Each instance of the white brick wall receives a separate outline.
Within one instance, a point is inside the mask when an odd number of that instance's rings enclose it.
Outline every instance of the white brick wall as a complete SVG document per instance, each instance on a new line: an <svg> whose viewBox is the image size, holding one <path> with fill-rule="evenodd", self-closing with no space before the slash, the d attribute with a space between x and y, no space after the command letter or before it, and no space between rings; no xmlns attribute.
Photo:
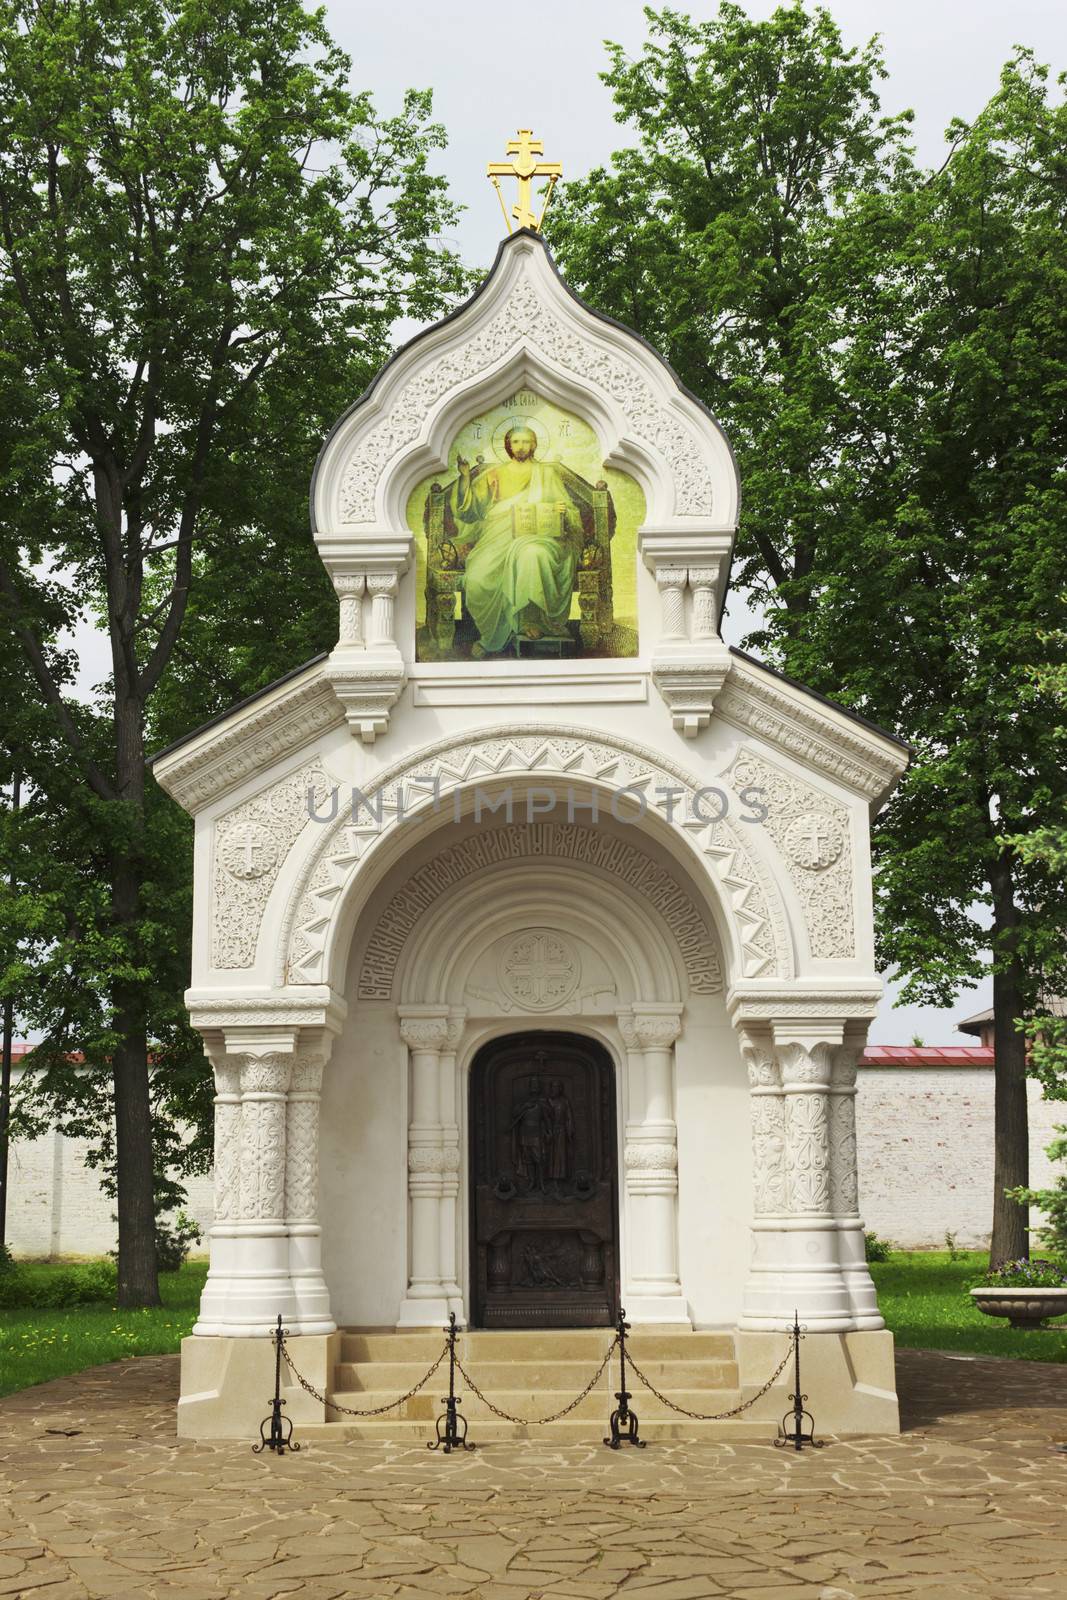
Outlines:
<svg viewBox="0 0 1067 1600"><path fill-rule="evenodd" d="M943 1248L946 1230L952 1232L961 1246L980 1246L988 1243L992 1198L993 1126L993 1072L988 1068L952 1067L934 1068L862 1067L858 1076L857 1118L861 1211L868 1228L906 1248ZM99 1255L115 1247L114 1203L101 1194L97 1174L84 1165L85 1142L50 1133L42 1139L13 1143L10 1158L8 1240L16 1256ZM1067 1123L1067 1102L1045 1103L1037 1083L1030 1083L1031 1183L1048 1187L1055 1176L1043 1153L1056 1122ZM188 1211L206 1231L212 1215L212 1180L205 1176L188 1181Z"/></svg>
<svg viewBox="0 0 1067 1600"><path fill-rule="evenodd" d="M946 1230L954 1234L960 1246L986 1246L991 1228L993 1165L993 1071L987 1067L908 1068L863 1066L858 1073L857 1118L860 1210L868 1229L907 1248L943 1248ZM1036 1081L1028 1083L1031 1142L1031 1184L1035 1187L1051 1187L1055 1174L1043 1151L1054 1136L1054 1123L1067 1124L1067 1102L1046 1102Z"/></svg>
<svg viewBox="0 0 1067 1600"><path fill-rule="evenodd" d="M33 1141L13 1141L10 1146L6 1235L13 1255L34 1258L54 1255L77 1256L99 1256L116 1247L117 1232L113 1217L116 1203L101 1192L98 1172L85 1165L86 1141L53 1132ZM206 1229L212 1217L212 1181L209 1176L191 1179L186 1183L189 1199L184 1210L198 1221L205 1232L204 1242L194 1250L206 1252Z"/></svg>

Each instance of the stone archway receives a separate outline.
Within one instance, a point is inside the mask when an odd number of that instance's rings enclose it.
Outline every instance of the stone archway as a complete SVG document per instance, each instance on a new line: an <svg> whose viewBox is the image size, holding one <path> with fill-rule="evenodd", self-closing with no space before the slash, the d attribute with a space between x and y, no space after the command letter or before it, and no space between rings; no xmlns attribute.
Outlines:
<svg viewBox="0 0 1067 1600"><path fill-rule="evenodd" d="M709 821L699 781L674 762L638 744L592 730L550 724L518 729L504 727L440 742L384 771L360 795L368 810L354 819L342 804L331 821L323 825L280 919L277 981L289 985L329 983L338 991L356 919L373 885L401 855L420 819L429 827L439 824L441 810L459 820L478 794L493 795L504 785L528 786L549 780L600 795L606 808L622 790L634 797L642 815L631 831L657 839L702 884L732 980L793 978L797 941L783 897L767 865L729 817Z"/></svg>

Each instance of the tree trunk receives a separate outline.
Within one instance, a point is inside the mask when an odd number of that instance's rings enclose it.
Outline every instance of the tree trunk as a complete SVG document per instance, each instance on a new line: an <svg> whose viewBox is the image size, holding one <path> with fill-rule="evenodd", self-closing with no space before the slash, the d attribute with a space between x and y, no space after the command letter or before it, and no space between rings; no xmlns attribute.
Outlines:
<svg viewBox="0 0 1067 1600"><path fill-rule="evenodd" d="M1022 968L1017 955L1018 909L1015 903L1011 863L1002 854L991 872L993 907L993 944L996 963L993 980L994 1031L995 1124L994 1193L990 1267L996 1267L1007 1261L1029 1258L1028 1209L1005 1196L1005 1190L1029 1185L1029 1146L1026 1043L1015 1024L1025 1013L1026 999Z"/></svg>
<svg viewBox="0 0 1067 1600"><path fill-rule="evenodd" d="M147 1026L143 995L139 984L117 981L111 991L118 1042L113 1054L118 1228L118 1303L125 1308L160 1305L156 1257L152 1137ZM134 960L139 947L140 888L143 859L144 793L145 774L142 709L135 697L116 694L115 719L118 788L130 811L132 827L125 831L125 848L116 848L111 867L113 920Z"/></svg>

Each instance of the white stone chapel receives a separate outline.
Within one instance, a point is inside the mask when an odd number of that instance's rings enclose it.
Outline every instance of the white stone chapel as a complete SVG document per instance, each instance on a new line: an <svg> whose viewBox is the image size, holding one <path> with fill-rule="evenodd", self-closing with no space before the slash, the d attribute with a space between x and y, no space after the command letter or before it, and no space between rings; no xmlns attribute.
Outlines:
<svg viewBox="0 0 1067 1600"><path fill-rule="evenodd" d="M210 1270L195 1331L183 1344L179 1430L193 1437L254 1435L273 1377L270 1335L280 1314L301 1372L329 1395L385 1391L353 1368L379 1351L437 1350L450 1311L471 1339L553 1338L583 1361L624 1309L645 1354L671 1356L713 1333L736 1364L727 1389L754 1393L777 1362L796 1311L805 1329L806 1388L822 1428L889 1433L898 1427L892 1351L863 1254L854 1115L856 1065L882 989L874 969L869 824L905 768L907 754L893 738L721 642L719 626L740 499L736 466L724 432L642 339L583 305L563 283L538 232L526 227L504 240L490 275L466 305L404 347L326 439L311 484L312 533L340 600L337 646L159 755L155 777L196 818L194 964L187 1005L214 1069L216 1165ZM789 1371L748 1417L766 1435L788 1404ZM336 1414L287 1389L294 1419L340 1427Z"/></svg>

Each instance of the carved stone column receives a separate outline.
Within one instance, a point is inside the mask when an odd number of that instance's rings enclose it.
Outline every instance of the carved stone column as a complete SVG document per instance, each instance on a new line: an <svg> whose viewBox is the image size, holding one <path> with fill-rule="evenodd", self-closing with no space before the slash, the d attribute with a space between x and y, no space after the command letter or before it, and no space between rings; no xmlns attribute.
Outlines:
<svg viewBox="0 0 1067 1600"><path fill-rule="evenodd" d="M214 1197L213 1220L209 1238L210 1264L194 1332L198 1334L221 1333L226 1320L226 1300L228 1284L237 1267L236 1220L238 1215L241 1123L240 1064L224 1055L221 1042L215 1047L207 1046L213 1066L216 1091L214 1106Z"/></svg>
<svg viewBox="0 0 1067 1600"><path fill-rule="evenodd" d="M685 614L685 594L688 576L686 568L659 567L655 573L661 599L662 613L662 642L667 645L685 642L687 638Z"/></svg>
<svg viewBox="0 0 1067 1600"><path fill-rule="evenodd" d="M754 1237L752 1268L743 1299L742 1328L774 1328L790 1325L795 1311L812 1330L846 1331L856 1327L844 1274L839 1259L831 1164L831 1079L835 1052L841 1046L845 1024L832 1020L812 1022L797 1019L759 1028L747 1027L741 1039L753 1097Z"/></svg>
<svg viewBox="0 0 1067 1600"><path fill-rule="evenodd" d="M371 573L367 581L372 600L371 631L370 645L372 649L381 648L392 650L396 648L394 633L394 602L398 585L397 576L394 572Z"/></svg>
<svg viewBox="0 0 1067 1600"><path fill-rule="evenodd" d="M441 1207L445 1186L443 1179L446 1155L441 1118L440 1057L449 1040L449 1020L447 1008L405 1007L400 1020L401 1035L410 1050L410 1108L408 1133L409 1255L409 1280L398 1318L398 1327L438 1326L448 1319L448 1296L442 1282L441 1237Z"/></svg>
<svg viewBox="0 0 1067 1600"><path fill-rule="evenodd" d="M719 638L716 598L718 575L718 567L688 569L688 578L693 597L692 620L692 637L694 642L715 641Z"/></svg>
<svg viewBox="0 0 1067 1600"><path fill-rule="evenodd" d="M462 1289L459 1283L459 1240L457 1206L460 1189L461 1146L458 1119L459 1106L456 1053L463 1034L466 1012L453 1009L448 1021L445 1045L439 1057L439 1109L442 1151L440 1219L440 1274L449 1312L455 1312L458 1323L466 1323Z"/></svg>
<svg viewBox="0 0 1067 1600"><path fill-rule="evenodd" d="M336 1325L330 1313L329 1295L322 1268L319 1211L319 1143L320 1095L323 1073L332 1040L328 1039L320 1048L301 1051L294 1061L286 1108L286 1156L285 1211L289 1241L289 1265L302 1334L334 1332Z"/></svg>
<svg viewBox="0 0 1067 1600"><path fill-rule="evenodd" d="M364 646L363 623L363 598L366 588L366 576L362 573L341 573L334 576L334 586L339 598L339 645L351 649L360 649Z"/></svg>
<svg viewBox="0 0 1067 1600"><path fill-rule="evenodd" d="M855 1326L859 1329L879 1329L885 1326L879 1311L876 1292L866 1259L864 1224L859 1216L855 1106L857 1067L866 1039L866 1024L852 1030L846 1026L844 1042L833 1054L830 1087L830 1149L832 1206L838 1229L838 1249Z"/></svg>
<svg viewBox="0 0 1067 1600"><path fill-rule="evenodd" d="M205 1300L195 1332L268 1337L279 1313L290 1325L298 1316L289 1267L289 1244L285 1213L286 1161L286 1100L293 1063L291 1035L275 1040L264 1038L242 1044L229 1040L223 1077L227 1087L222 1108L225 1185L232 1217L212 1233L212 1267L219 1293L217 1323L206 1315L213 1302ZM237 1132L237 1152L231 1144ZM239 1088L239 1106L233 1096Z"/></svg>
<svg viewBox="0 0 1067 1600"><path fill-rule="evenodd" d="M628 1269L626 1274L625 1303L628 1314L634 1322L673 1322L690 1325L679 1277L677 1227L678 1163L676 1124L674 1118L674 1042L681 1031L679 1007L650 1003L619 1013L618 1022L627 1049L628 1115L625 1131L624 1163L628 1224Z"/></svg>

